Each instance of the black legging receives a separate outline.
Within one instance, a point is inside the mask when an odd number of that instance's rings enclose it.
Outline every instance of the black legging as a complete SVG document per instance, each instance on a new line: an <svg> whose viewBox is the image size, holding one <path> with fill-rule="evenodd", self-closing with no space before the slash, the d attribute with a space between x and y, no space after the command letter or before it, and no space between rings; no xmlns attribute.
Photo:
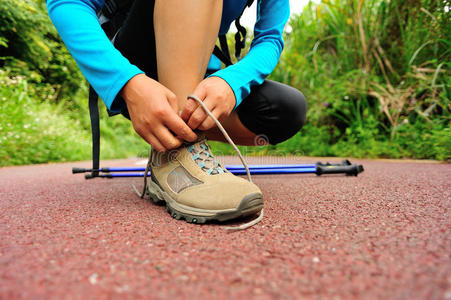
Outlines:
<svg viewBox="0 0 451 300"><path fill-rule="evenodd" d="M252 87L250 95L243 100L236 110L240 120L251 132L264 137L272 144L276 144L286 140L299 131L305 122L307 106L303 94L296 89L284 84L269 80L265 80L261 85ZM114 40L115 47L133 64L139 68L152 78L158 81L157 70L155 40L153 21L154 6L155 0L135 0L125 21ZM123 115L129 118L128 111L122 111Z"/></svg>

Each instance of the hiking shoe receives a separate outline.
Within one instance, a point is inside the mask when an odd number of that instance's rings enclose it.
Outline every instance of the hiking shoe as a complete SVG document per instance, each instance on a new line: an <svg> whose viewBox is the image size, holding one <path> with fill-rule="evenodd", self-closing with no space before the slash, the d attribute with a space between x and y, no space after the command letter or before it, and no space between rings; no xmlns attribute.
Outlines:
<svg viewBox="0 0 451 300"><path fill-rule="evenodd" d="M184 144L180 148L160 153L152 149L151 156L151 177L147 185L147 192L154 203L165 201L168 212L176 219L184 218L187 222L198 223L204 223L209 220L224 221L254 214L262 210L263 206L263 198L260 189L254 184L227 171L213 156L205 138L201 137L197 142Z"/></svg>

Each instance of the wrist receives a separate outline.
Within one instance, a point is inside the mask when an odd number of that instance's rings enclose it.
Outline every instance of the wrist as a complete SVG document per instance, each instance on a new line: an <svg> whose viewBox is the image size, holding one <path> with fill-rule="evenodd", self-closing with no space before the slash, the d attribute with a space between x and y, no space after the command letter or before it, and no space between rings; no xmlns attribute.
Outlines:
<svg viewBox="0 0 451 300"><path fill-rule="evenodd" d="M236 106L237 100L234 92L232 86L223 78L218 76L214 76L214 75L208 78L213 78L218 82L220 82L223 87L223 89L222 89L227 96L227 99L231 102L232 108L232 109Z"/></svg>
<svg viewBox="0 0 451 300"><path fill-rule="evenodd" d="M123 87L119 93L120 95L127 103L137 98L139 87L140 86L142 81L146 76L145 74L141 73L132 77Z"/></svg>

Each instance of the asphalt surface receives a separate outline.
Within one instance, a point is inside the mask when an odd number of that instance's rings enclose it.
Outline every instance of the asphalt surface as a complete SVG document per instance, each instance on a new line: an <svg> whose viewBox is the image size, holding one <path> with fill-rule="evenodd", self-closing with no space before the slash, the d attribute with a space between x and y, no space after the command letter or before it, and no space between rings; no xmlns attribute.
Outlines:
<svg viewBox="0 0 451 300"><path fill-rule="evenodd" d="M329 299L451 299L451 164L377 161L360 161L366 169L359 177L300 175L255 176L254 180L262 189L265 199L265 217L261 223L245 231L229 233L219 224L195 225L172 219L163 207L137 197L131 187L131 182L141 187L142 179L98 179L85 181L82 175L71 175L71 166L88 167L89 162L0 168L0 299L21 298L66 298L73 299L140 298L209 298L226 299L236 298ZM253 163L316 162L310 159L253 158ZM134 161L109 161L103 166L134 166ZM224 158L227 163L236 163L236 159Z"/></svg>

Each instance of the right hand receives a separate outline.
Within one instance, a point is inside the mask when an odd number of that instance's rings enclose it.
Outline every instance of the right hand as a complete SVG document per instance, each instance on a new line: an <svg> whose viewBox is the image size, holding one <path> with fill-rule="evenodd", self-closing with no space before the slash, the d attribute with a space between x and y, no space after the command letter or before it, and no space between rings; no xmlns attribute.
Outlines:
<svg viewBox="0 0 451 300"><path fill-rule="evenodd" d="M197 136L185 122L177 115L178 107L176 95L161 84L143 74L138 74L128 81L122 89L120 93L126 103L133 126L136 132L156 150L160 152L179 147L184 140L192 142L196 140Z"/></svg>

